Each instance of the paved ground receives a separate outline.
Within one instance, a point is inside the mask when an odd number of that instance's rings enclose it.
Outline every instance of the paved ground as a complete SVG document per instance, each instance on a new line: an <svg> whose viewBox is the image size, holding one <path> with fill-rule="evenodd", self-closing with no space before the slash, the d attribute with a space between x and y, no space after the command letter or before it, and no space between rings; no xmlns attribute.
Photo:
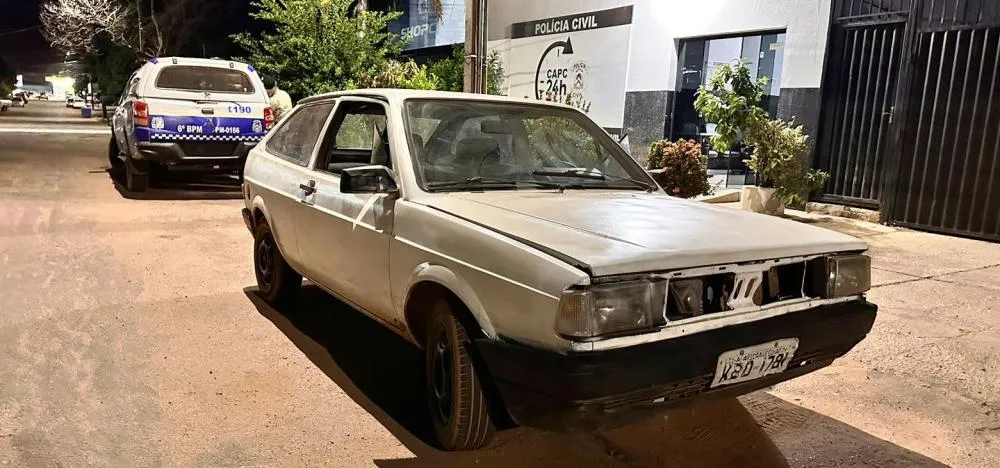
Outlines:
<svg viewBox="0 0 1000 468"><path fill-rule="evenodd" d="M826 370L741 399L686 409L627 428L595 435L556 435L520 428L501 432L497 446L479 453L445 454L430 448L419 392L419 353L362 315L309 287L298 307L275 311L254 295L249 236L240 220L237 187L224 177L197 180L181 176L137 199L121 191L106 171L106 134L73 120L76 113L54 104L29 108L36 113L0 115L0 405L0 464L19 466L500 466L937 466L1000 466L1000 397L998 315L992 308L1000 293L1000 246L818 217L803 220L863 236L872 244L878 285L870 295L883 309L872 335L851 354ZM53 128L94 130L94 134L41 133Z"/></svg>

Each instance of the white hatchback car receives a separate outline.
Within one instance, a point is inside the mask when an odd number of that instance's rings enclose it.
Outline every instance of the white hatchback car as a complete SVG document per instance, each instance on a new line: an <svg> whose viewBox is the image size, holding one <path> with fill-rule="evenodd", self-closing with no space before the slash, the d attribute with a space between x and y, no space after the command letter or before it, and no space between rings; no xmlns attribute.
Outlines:
<svg viewBox="0 0 1000 468"><path fill-rule="evenodd" d="M577 110L558 104L468 94L396 90L356 90L304 99L250 154L246 166L244 220L254 236L255 271L261 295L271 303L288 299L306 277L426 350L427 404L440 445L448 450L476 449L490 442L497 418L552 430L592 430L616 426L693 399L740 395L819 369L852 349L871 329L878 309L864 295L870 286L870 262L863 242L835 232L790 221L667 196L607 133Z"/></svg>

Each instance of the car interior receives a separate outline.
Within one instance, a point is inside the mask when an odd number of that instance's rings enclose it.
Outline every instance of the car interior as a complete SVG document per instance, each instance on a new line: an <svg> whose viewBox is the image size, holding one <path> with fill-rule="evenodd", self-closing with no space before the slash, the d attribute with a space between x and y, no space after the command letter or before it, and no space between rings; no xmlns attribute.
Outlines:
<svg viewBox="0 0 1000 468"><path fill-rule="evenodd" d="M338 175L345 169L370 165L380 165L391 166L391 160L389 156L386 126L386 115L384 107L378 103L348 101L340 104L322 144L316 167ZM374 145L376 134L382 145Z"/></svg>

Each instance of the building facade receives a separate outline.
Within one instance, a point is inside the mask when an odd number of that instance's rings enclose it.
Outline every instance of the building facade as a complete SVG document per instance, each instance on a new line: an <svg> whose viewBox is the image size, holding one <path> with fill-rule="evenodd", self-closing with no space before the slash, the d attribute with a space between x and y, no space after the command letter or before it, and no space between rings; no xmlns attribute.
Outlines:
<svg viewBox="0 0 1000 468"><path fill-rule="evenodd" d="M651 143L662 138L688 138L706 141L713 128L702 121L693 108L696 89L710 79L717 66L743 58L755 76L769 79L769 91L764 104L772 115L796 120L814 135L819 118L820 92L830 14L830 1L748 0L579 0L571 2L540 2L529 0L490 1L488 15L488 48L500 53L504 64L508 94L571 100L587 109L589 115L613 135L622 135L633 157L642 162ZM713 185L736 186L754 182L740 159L710 152L710 171Z"/></svg>

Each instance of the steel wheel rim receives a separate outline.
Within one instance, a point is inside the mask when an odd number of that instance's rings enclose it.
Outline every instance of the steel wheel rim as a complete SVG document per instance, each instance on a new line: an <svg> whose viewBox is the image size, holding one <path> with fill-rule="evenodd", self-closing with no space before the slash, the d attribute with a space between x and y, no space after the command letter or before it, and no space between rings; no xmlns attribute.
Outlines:
<svg viewBox="0 0 1000 468"><path fill-rule="evenodd" d="M260 273L261 284L262 288L267 289L272 284L274 249L274 245L269 235L260 241L257 251L257 259L258 269Z"/></svg>
<svg viewBox="0 0 1000 468"><path fill-rule="evenodd" d="M433 350L432 375L433 396L436 415L441 423L446 425L450 421L452 401L452 359L450 348L445 330L441 328L438 340Z"/></svg>

